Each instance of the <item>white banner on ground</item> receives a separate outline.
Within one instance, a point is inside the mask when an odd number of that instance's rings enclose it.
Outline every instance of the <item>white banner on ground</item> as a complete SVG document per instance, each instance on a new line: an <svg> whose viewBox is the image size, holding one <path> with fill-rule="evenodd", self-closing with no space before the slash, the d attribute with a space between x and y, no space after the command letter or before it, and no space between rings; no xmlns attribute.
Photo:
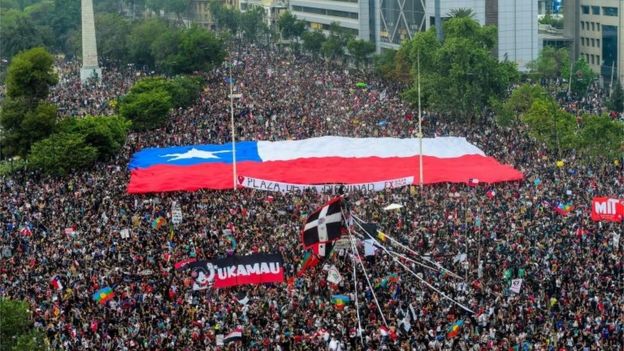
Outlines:
<svg viewBox="0 0 624 351"><path fill-rule="evenodd" d="M314 189L320 192L337 192L343 184L326 184L320 185L298 184L285 183L259 179L245 176L239 177L239 185L243 187L267 191L283 192L300 191L308 189ZM345 191L370 191L368 192L379 191L406 186L413 184L414 176L376 182L355 184L344 184Z"/></svg>
<svg viewBox="0 0 624 351"><path fill-rule="evenodd" d="M520 293L521 288L523 281L523 279L519 278L518 279L514 279L512 280L510 290L515 293Z"/></svg>

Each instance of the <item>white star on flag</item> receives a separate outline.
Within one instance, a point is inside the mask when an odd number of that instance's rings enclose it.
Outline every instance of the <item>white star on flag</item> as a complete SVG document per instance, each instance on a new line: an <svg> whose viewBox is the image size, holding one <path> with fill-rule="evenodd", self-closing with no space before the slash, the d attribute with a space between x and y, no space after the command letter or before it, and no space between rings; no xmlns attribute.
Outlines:
<svg viewBox="0 0 624 351"><path fill-rule="evenodd" d="M184 159L200 158L203 159L218 159L220 158L214 154L223 153L227 153L232 151L230 150L210 151L195 149L197 148L193 148L183 153L177 153L162 155L159 157L171 157L167 162Z"/></svg>

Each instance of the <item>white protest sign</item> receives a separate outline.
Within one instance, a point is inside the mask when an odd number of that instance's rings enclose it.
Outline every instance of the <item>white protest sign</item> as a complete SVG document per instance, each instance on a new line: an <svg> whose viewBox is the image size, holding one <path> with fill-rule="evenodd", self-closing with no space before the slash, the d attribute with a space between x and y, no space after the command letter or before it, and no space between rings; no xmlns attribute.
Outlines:
<svg viewBox="0 0 624 351"><path fill-rule="evenodd" d="M182 213L180 205L175 201L172 204L171 214L172 216L172 220L171 220L174 225L178 225L178 224L182 223Z"/></svg>
<svg viewBox="0 0 624 351"><path fill-rule="evenodd" d="M514 279L512 280L510 290L515 293L520 293L521 288L523 281L522 277L517 279Z"/></svg>
<svg viewBox="0 0 624 351"><path fill-rule="evenodd" d="M224 335L222 334L217 334L216 337L216 346L224 346Z"/></svg>
<svg viewBox="0 0 624 351"><path fill-rule="evenodd" d="M338 270L335 266L332 266L329 270L327 279L330 283L335 284L339 284L342 280L342 278Z"/></svg>

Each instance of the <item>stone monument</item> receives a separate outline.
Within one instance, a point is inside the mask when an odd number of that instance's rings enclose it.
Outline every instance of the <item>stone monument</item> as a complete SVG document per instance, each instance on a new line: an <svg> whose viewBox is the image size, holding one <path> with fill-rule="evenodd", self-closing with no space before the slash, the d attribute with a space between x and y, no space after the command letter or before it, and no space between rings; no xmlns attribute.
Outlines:
<svg viewBox="0 0 624 351"><path fill-rule="evenodd" d="M96 39L94 15L93 4L93 0L81 0L82 41L82 57L83 61L80 73L81 82L84 82L88 79L92 78L101 79L101 75L102 71L98 64L98 60Z"/></svg>

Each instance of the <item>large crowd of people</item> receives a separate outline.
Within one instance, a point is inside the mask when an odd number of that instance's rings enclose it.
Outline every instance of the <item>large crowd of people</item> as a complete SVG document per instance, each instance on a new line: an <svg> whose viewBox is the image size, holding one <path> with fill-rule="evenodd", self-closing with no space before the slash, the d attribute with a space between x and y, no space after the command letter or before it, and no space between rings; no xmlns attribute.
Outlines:
<svg viewBox="0 0 624 351"><path fill-rule="evenodd" d="M400 188L373 193L349 192L351 208L359 217L375 222L388 235L456 274L409 265L414 274L474 312L469 312L449 300L400 267L383 250L363 260L338 250L325 262L336 266L344 279L337 285L329 283L322 264L297 277L303 253L299 234L305 217L333 195L313 192L270 193L249 189L132 195L126 193L129 155L145 147L230 142L228 70L206 71L207 85L196 105L173 111L165 128L130 135L122 152L113 160L63 178L51 178L25 170L3 180L0 195L0 296L29 301L36 326L44 329L53 348L67 350L501 350L624 350L624 252L619 241L623 224L591 221L589 214L592 196L624 196L624 173L621 163L586 163L571 156L561 163L520 129L501 129L489 118L477 123L453 123L451 117L424 113L424 136L463 136L501 162L510 164L524 173L524 181L482 185L444 184ZM245 45L232 57L234 84L243 97L236 101L236 136L243 140L284 140L327 135L415 137L418 122L413 109L401 101L398 89L368 73L356 72L315 58ZM227 227L237 240L236 254L279 252L284 256L286 283L193 291L189 272L174 270L174 263L187 258L210 259L226 256L233 246L222 234ZM104 70L102 83L95 90L80 87L76 65L64 65L60 84L50 98L71 115L113 113L106 103L127 91L137 75L133 69ZM156 230L151 223L158 217L170 218L173 201L180 205L184 220L170 232L168 225ZM107 304L97 304L91 294L103 287L111 287L116 295ZM243 341L217 346L217 337L239 328ZM339 310L331 300L333 294L351 295L351 303ZM358 265L356 284L352 278L353 263L361 260L372 283L369 287ZM552 209L557 202L572 203L573 209L565 216ZM519 293L510 291L512 279L524 279ZM457 321L464 321L454 338L447 331ZM389 285L378 282L394 272L399 277ZM383 211L390 202L402 205L400 210ZM367 89L356 88L356 82L367 82ZM50 283L56 277L63 288ZM357 289L359 312L354 302ZM403 321L410 314L409 328Z"/></svg>

